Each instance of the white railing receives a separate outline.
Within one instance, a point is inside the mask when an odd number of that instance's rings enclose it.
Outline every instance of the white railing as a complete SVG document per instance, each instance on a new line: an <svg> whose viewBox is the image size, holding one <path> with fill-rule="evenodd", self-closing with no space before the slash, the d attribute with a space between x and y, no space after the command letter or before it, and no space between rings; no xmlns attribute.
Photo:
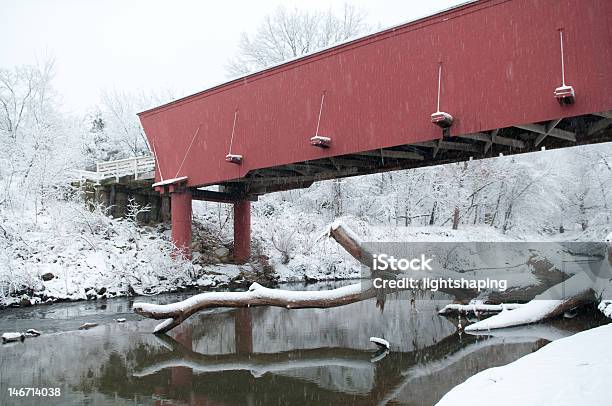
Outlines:
<svg viewBox="0 0 612 406"><path fill-rule="evenodd" d="M96 163L96 171L92 171L78 170L74 171L75 175L81 180L92 180L98 182L105 179L114 178L118 181L120 177L127 176L132 176L136 179L152 178L152 173L155 169L155 160L153 156L144 156L142 157L136 157L112 161L100 162Z"/></svg>

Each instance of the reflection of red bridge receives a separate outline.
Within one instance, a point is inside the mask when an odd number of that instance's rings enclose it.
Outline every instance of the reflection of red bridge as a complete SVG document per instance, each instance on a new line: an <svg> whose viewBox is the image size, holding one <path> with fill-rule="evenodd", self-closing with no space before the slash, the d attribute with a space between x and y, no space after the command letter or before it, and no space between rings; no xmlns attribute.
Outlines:
<svg viewBox="0 0 612 406"><path fill-rule="evenodd" d="M208 315L205 323L185 323L177 328L175 336L161 335L156 338L162 343L158 351L152 351L134 375L143 383L155 383L154 393L159 396L158 404L187 404L200 405L249 403L256 404L280 403L299 404L316 399L322 404L345 404L366 405L421 400L421 404L433 404L452 387L484 368L508 363L542 345L536 338L561 331L547 325L539 331L528 330L516 333L518 337L480 337L468 335L463 338L456 334L454 324L444 318L434 318L433 324L428 323L429 316L421 317L420 322L410 317L405 301L391 301L387 317L381 316L373 301L348 306L372 329L383 318L386 329L399 321L402 326L393 342L394 349L383 357L376 357L373 350L341 345L346 336L342 329L333 332L329 330L313 331L306 326L297 329L309 345L307 349L287 337L289 346L281 350L268 340L263 348L260 334L259 345L253 345L253 333L262 328L261 321L267 319L279 321L266 309L245 308L241 310ZM234 343L236 347L201 348L210 339L217 343ZM329 333L334 337L330 346L323 345ZM421 315L434 307L423 306ZM338 319L343 313L325 317ZM411 340L418 345L408 345L404 340ZM138 388L143 394L148 389ZM363 340L363 335L353 330Z"/></svg>
<svg viewBox="0 0 612 406"><path fill-rule="evenodd" d="M249 257L250 227L250 203L260 194L310 186L314 181L487 157L612 140L609 127L612 122L612 31L612 2L605 0L542 0L487 0L472 3L307 56L227 83L139 114L156 159L156 190L171 194L173 237L177 246L189 250L191 235L191 200L198 199L235 203L235 256L242 261ZM221 185L218 193L197 188L209 185Z"/></svg>

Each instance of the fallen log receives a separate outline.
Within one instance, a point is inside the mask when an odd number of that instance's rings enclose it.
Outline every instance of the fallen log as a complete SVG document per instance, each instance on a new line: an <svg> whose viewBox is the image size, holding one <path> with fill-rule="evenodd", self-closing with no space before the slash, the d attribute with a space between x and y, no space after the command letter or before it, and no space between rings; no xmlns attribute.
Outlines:
<svg viewBox="0 0 612 406"><path fill-rule="evenodd" d="M283 307L288 309L311 308L327 308L341 306L365 300L376 296L376 290L370 284L363 282L327 291L294 291L266 288L257 283L253 283L246 292L210 292L199 294L180 302L164 305L137 303L133 304L133 310L140 315L157 320L166 319L161 323L153 329L156 334L166 333L200 310L224 307L238 308L254 306L270 306Z"/></svg>
<svg viewBox="0 0 612 406"><path fill-rule="evenodd" d="M592 303L596 300L596 293L593 287L597 286L592 275L582 272L559 284L552 287L526 304L514 310L504 311L487 319L475 323L465 327L465 332L488 330L523 325L537 322L558 316L571 309L583 304Z"/></svg>

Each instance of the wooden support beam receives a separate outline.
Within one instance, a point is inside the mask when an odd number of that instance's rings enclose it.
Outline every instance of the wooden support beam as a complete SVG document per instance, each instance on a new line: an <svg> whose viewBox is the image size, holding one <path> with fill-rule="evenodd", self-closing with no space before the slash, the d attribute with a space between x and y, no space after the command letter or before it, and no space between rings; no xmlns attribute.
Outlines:
<svg viewBox="0 0 612 406"><path fill-rule="evenodd" d="M558 119L552 120L546 124L545 129L547 134L559 124L563 119L564 118L560 118Z"/></svg>
<svg viewBox="0 0 612 406"><path fill-rule="evenodd" d="M429 142L410 144L412 145L432 148L437 149L435 148L446 150L456 150L468 152L478 153L481 151L474 145L465 143L445 141L441 140Z"/></svg>
<svg viewBox="0 0 612 406"><path fill-rule="evenodd" d="M588 135L590 136L606 128L611 125L612 125L612 119L604 118L602 118L602 119L596 122L590 124L588 130Z"/></svg>
<svg viewBox="0 0 612 406"><path fill-rule="evenodd" d="M514 127L541 134L539 135L535 142L535 146L537 146L548 136L553 136L553 137L573 142L576 142L576 137L574 133L554 127L559 121L555 120L550 122L547 126L536 124L531 124L517 125Z"/></svg>
<svg viewBox="0 0 612 406"><path fill-rule="evenodd" d="M315 182L311 180L309 181L302 181L290 183L285 182L262 185L257 184L249 185L248 190L249 195L262 195L267 193L271 193L281 191L296 189L303 189L309 187Z"/></svg>
<svg viewBox="0 0 612 406"><path fill-rule="evenodd" d="M545 133L541 133L536 139L535 143L534 144L536 147L540 145L548 135L550 131L556 127L562 120L562 118L558 119L552 120L545 126Z"/></svg>
<svg viewBox="0 0 612 406"><path fill-rule="evenodd" d="M497 144L519 149L523 149L526 148L526 143L520 140L512 138L497 136L498 130L494 130L495 134L477 133L461 135L457 137L472 139L480 141L487 143L485 147L485 154L491 146L491 144Z"/></svg>
<svg viewBox="0 0 612 406"><path fill-rule="evenodd" d="M612 111L605 111L603 112L594 113L591 115L595 115L603 118L612 119Z"/></svg>
<svg viewBox="0 0 612 406"><path fill-rule="evenodd" d="M350 159L343 157L344 158L336 157L330 157L331 162L333 162L335 166L339 168L344 167L352 167L371 168L375 165L371 162L355 159Z"/></svg>
<svg viewBox="0 0 612 406"><path fill-rule="evenodd" d="M297 176L285 176L263 177L248 177L233 181L248 184L275 184L277 185L294 183L325 180L342 177L355 175L359 172L357 166L340 170L332 170L311 175Z"/></svg>
<svg viewBox="0 0 612 406"><path fill-rule="evenodd" d="M258 169L253 172L254 175L260 176L263 178L281 176L284 174L287 176L302 175L298 172L284 167L275 167L271 168Z"/></svg>
<svg viewBox="0 0 612 406"><path fill-rule="evenodd" d="M442 141L440 138L439 140L435 141L435 145L433 151L433 158L437 158L436 157L440 149L440 145Z"/></svg>
<svg viewBox="0 0 612 406"><path fill-rule="evenodd" d="M376 150L361 152L355 155L367 156L372 157L381 157L397 159L422 160L425 158L420 154L416 152L410 151L402 151L394 150L382 149L380 150Z"/></svg>
<svg viewBox="0 0 612 406"><path fill-rule="evenodd" d="M332 168L316 164L305 163L301 164L292 164L286 165L287 168L298 172L304 175L308 175L330 170Z"/></svg>
<svg viewBox="0 0 612 406"><path fill-rule="evenodd" d="M233 203L240 200L257 201L257 196L242 195L223 192L219 192L207 190L196 189L192 189L192 200L199 200L216 202L225 203Z"/></svg>

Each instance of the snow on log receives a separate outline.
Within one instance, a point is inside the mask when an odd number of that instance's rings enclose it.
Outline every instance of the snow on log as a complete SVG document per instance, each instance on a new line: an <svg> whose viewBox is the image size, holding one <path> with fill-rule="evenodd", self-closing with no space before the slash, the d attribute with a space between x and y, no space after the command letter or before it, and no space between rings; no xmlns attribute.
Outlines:
<svg viewBox="0 0 612 406"><path fill-rule="evenodd" d="M606 317L611 318L612 318L612 300L603 300L599 303L598 308Z"/></svg>
<svg viewBox="0 0 612 406"><path fill-rule="evenodd" d="M366 283L359 283L335 289L323 291L294 291L266 288L254 282L247 291L239 292L208 292L196 295L183 301L171 304L163 305L144 303L134 303L133 308L134 312L149 318L165 320L154 329L154 333L166 333L200 310L213 308L226 307L236 308L254 306L270 306L283 307L288 309L307 308L325 308L341 306L371 298L376 295L376 290Z"/></svg>
<svg viewBox="0 0 612 406"><path fill-rule="evenodd" d="M77 329L81 330L85 330L90 329L99 325L96 323L84 323Z"/></svg>
<svg viewBox="0 0 612 406"><path fill-rule="evenodd" d="M438 313L442 315L454 313L477 313L475 312L484 313L491 313L500 312L508 310L514 310L519 308L526 305L525 304L513 303L491 304L476 303L467 305L457 304L451 304L447 305L442 309Z"/></svg>
<svg viewBox="0 0 612 406"><path fill-rule="evenodd" d="M7 343L17 341L23 341L25 337L23 333L15 332L8 332L2 334L2 341L3 343Z"/></svg>
<svg viewBox="0 0 612 406"><path fill-rule="evenodd" d="M370 337L369 341L373 343L382 348L384 348L389 349L390 345L388 341L382 338L376 337Z"/></svg>
<svg viewBox="0 0 612 406"><path fill-rule="evenodd" d="M582 272L561 283L550 288L526 304L514 310L504 311L496 315L489 318L470 325L465 328L465 332L502 328L533 323L562 314L566 311L586 302L591 302L595 300L594 281L592 275Z"/></svg>
<svg viewBox="0 0 612 406"><path fill-rule="evenodd" d="M37 337L41 335L42 334L40 331L33 329L29 329L25 332L25 336L28 337Z"/></svg>

